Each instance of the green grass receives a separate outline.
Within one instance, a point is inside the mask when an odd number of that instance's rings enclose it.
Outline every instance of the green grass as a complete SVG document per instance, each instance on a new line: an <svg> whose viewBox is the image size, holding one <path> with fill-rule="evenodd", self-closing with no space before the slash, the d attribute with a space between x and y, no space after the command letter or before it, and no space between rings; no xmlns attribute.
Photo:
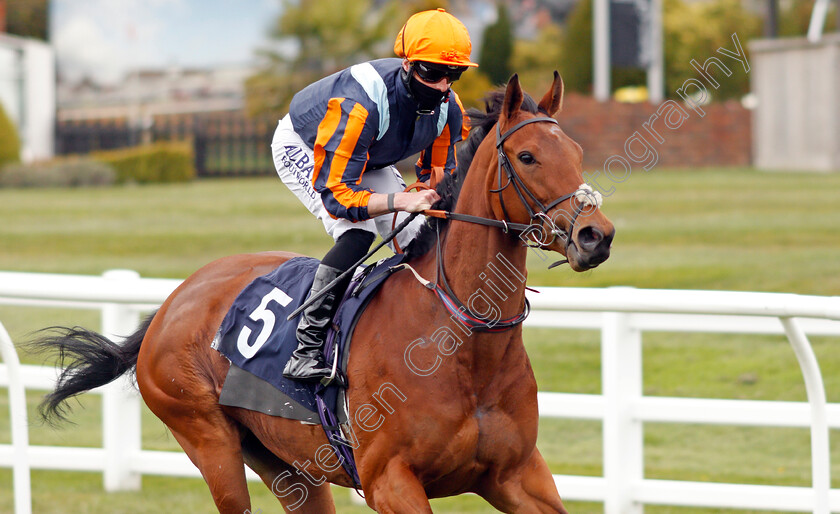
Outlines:
<svg viewBox="0 0 840 514"><path fill-rule="evenodd" d="M529 263L529 285L604 286L629 285L638 287L778 291L824 295L840 295L840 207L836 200L840 176L786 173L765 174L743 169L636 172L605 200L603 210L616 224L617 234L611 259L595 270L576 275L566 267L550 270L533 254ZM318 223L276 179L203 180L189 184L76 190L0 190L0 270L95 274L114 268L131 268L145 276L183 278L212 259L235 253L282 249L321 257L331 244ZM644 388L647 395L804 401L803 380L791 348L782 336L650 333L644 335ZM652 478L723 481L808 486L811 477L808 430L650 423L645 425L645 476ZM144 476L142 491L105 494L99 473L33 472L34 512L215 512L202 480ZM526 329L526 341L541 391L600 393L600 338L597 331ZM554 473L601 475L601 423L575 420L542 420L539 444ZM0 306L0 318L17 342L45 325L81 325L98 329L98 316L94 311ZM56 431L34 424L29 432L33 444L95 446L101 444L99 398L89 394L74 411L75 425ZM840 402L840 355L837 338L811 338L823 372L829 401ZM179 447L156 418L143 409L143 445L145 449L173 450ZM474 496L432 501L435 513L492 512L486 503ZM279 505L264 485L252 483L254 512L280 512ZM0 443L9 443L8 396L0 389ZM840 487L840 434L832 432L833 487ZM347 490L335 490L339 512L369 512L365 507L351 506ZM0 486L0 512L12 512L11 487ZM599 503L569 502L573 512L601 512ZM706 512L710 510L647 506L647 512ZM30 392L29 401L32 420L40 393ZM11 471L0 469L0 484L11 484ZM23 355L24 361L40 363L39 358Z"/></svg>

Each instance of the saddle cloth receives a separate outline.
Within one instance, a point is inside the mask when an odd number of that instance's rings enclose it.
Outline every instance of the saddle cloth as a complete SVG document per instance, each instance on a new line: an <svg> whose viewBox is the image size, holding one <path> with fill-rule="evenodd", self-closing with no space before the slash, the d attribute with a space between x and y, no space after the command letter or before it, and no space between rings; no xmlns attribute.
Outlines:
<svg viewBox="0 0 840 514"><path fill-rule="evenodd" d="M286 317L305 300L311 287L319 260L307 257L297 257L286 262L271 272L254 280L240 292L223 321L211 346L227 357L231 363L219 400L220 404L244 408L272 415L314 423L323 423L318 409L331 411L329 418L340 423L346 423L348 418L343 388L337 380L325 387L317 383L302 383L283 378L282 371L297 345L295 332L299 317L287 321ZM328 334L324 353L329 364L336 358L342 376L349 357L349 341L357 320L379 287L404 259L404 255L396 255L357 272L336 312L333 325Z"/></svg>

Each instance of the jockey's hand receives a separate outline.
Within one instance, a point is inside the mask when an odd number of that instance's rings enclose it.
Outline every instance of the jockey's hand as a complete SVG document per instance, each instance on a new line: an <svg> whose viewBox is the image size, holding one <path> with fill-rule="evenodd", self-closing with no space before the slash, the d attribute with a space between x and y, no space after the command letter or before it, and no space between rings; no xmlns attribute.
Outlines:
<svg viewBox="0 0 840 514"><path fill-rule="evenodd" d="M436 191L432 190L423 190L416 192L400 192L395 194L394 199L394 210L399 211L412 212L421 212L430 208L433 203L440 199ZM372 194L368 204L368 214L372 217L378 216L389 213L394 211L388 209L387 202L387 194L376 193Z"/></svg>
<svg viewBox="0 0 840 514"><path fill-rule="evenodd" d="M394 205L398 211L403 211L411 213L416 212L421 212L431 208L431 205L441 198L435 190L423 190L421 191L413 192L397 193L394 200Z"/></svg>

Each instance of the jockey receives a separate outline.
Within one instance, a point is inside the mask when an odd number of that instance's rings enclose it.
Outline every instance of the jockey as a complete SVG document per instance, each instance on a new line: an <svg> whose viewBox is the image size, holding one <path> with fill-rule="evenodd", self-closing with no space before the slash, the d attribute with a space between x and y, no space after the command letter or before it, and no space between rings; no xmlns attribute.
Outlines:
<svg viewBox="0 0 840 514"><path fill-rule="evenodd" d="M410 214L428 209L439 197L434 190L402 192L406 185L393 164L420 152L415 171L419 180L427 181L433 167L441 167L450 174L455 168L455 144L465 138L468 131L462 105L450 86L466 69L478 65L470 61L471 43L467 30L461 22L443 9L419 12L410 17L397 36L394 47L396 55L403 59L387 58L358 64L313 83L296 94L291 102L289 114L280 121L272 142L272 155L278 174L284 183L324 225L336 243L325 256L316 271L310 295L321 290L366 254L377 233L383 236L391 231L392 213L400 211L398 223ZM331 373L331 367L324 362L322 349L328 326L350 280L349 276L302 312L297 331L298 346L282 373L285 377L302 381L317 381ZM418 217L397 236L398 244L404 249L421 227L425 219Z"/></svg>

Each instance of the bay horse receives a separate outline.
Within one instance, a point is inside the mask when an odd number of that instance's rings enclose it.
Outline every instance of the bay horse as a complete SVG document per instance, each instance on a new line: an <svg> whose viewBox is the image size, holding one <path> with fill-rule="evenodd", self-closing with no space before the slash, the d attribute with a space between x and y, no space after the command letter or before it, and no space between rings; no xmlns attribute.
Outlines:
<svg viewBox="0 0 840 514"><path fill-rule="evenodd" d="M475 492L500 511L515 513L566 513L546 462L536 447L538 417L536 381L523 344L521 322L527 310L524 284L528 246L563 254L574 271L590 270L608 258L615 229L595 203L582 201L581 148L559 128L554 116L562 104L563 82L555 71L553 84L538 104L523 93L516 75L488 103L488 113L473 113L474 129L462 148L459 169L438 186L442 198L435 208L451 208L452 220L429 219L409 257L410 270L397 271L384 285L357 322L347 371L349 416L353 422L354 453L367 505L380 513L431 513L429 498ZM72 361L42 405L42 415L61 419L67 412L64 400L133 371L144 402L165 424L202 475L220 512L242 514L251 508L244 465L251 467L277 496L286 512L335 513L330 484L353 485L334 453L324 451L327 440L322 427L218 404L230 362L210 345L235 296L254 279L297 255L286 251L228 256L205 266L186 279L134 334L118 345L84 328L62 329L40 340L41 347L56 348ZM454 313L414 275L446 283L445 296L457 305ZM525 226L538 227L537 234L522 235Z"/></svg>

